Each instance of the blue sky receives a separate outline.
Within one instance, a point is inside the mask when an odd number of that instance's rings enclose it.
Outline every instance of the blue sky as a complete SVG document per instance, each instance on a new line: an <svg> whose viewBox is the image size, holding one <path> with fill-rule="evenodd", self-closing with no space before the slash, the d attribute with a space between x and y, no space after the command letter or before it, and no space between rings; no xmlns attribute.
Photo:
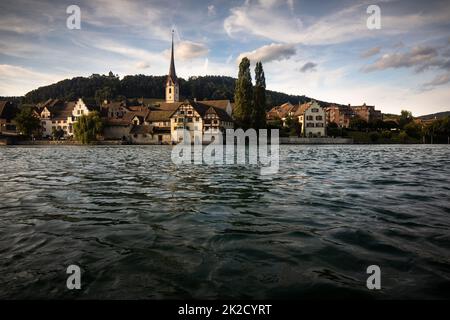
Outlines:
<svg viewBox="0 0 450 320"><path fill-rule="evenodd" d="M237 67L240 57L247 56L254 62L262 60L266 75L268 89L294 94L304 94L318 99L346 104L372 104L384 112L399 113L401 109L411 110L415 116L450 109L450 3L446 1L413 1L409 0L375 1L223 0L176 0L168 1L116 0L50 1L17 0L0 3L0 95L21 95L35 88L68 78L112 71L121 76L132 74L165 75L168 71L171 30L175 30L176 69L179 76L218 75L237 76ZM74 4L81 8L81 30L71 30L66 27L67 7ZM368 30L366 22L369 15L366 11L369 5L378 5L381 10L381 30Z"/></svg>

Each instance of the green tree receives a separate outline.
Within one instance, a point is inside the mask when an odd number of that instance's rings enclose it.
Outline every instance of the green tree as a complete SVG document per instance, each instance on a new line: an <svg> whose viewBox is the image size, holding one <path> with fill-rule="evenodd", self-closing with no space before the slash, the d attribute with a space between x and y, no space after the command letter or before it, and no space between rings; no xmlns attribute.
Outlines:
<svg viewBox="0 0 450 320"><path fill-rule="evenodd" d="M368 128L368 124L365 120L360 118L361 117L356 117L352 119L351 119L349 124L350 128L361 131Z"/></svg>
<svg viewBox="0 0 450 320"><path fill-rule="evenodd" d="M74 130L75 139L84 144L88 144L96 140L98 134L102 133L103 125L102 120L97 112L94 112L87 115L84 115L78 118L77 122L75 122L73 126Z"/></svg>
<svg viewBox="0 0 450 320"><path fill-rule="evenodd" d="M113 96L113 93L110 87L104 87L104 88L96 90L95 93L95 100L97 104L97 105L101 105L105 100L112 100Z"/></svg>
<svg viewBox="0 0 450 320"><path fill-rule="evenodd" d="M16 115L15 120L18 131L27 136L29 136L35 133L40 127L40 122L39 118L36 117L33 111L32 107L23 107L20 112Z"/></svg>
<svg viewBox="0 0 450 320"><path fill-rule="evenodd" d="M402 130L404 127L404 126L411 122L413 119L412 113L411 112L406 110L402 110L400 115L399 122L399 126Z"/></svg>
<svg viewBox="0 0 450 320"><path fill-rule="evenodd" d="M236 83L234 101L235 99L235 104L233 110L233 115L235 119L237 126L245 129L249 128L251 124L252 108L252 99L253 94L252 81L250 71L250 60L245 57L241 61L239 67L238 79L237 79Z"/></svg>
<svg viewBox="0 0 450 320"><path fill-rule="evenodd" d="M52 128L52 136L54 140L58 140L62 138L64 136L64 132L61 128L57 129L56 128Z"/></svg>
<svg viewBox="0 0 450 320"><path fill-rule="evenodd" d="M404 129L406 133L408 136L419 140L422 134L422 130L420 125L414 122L410 122L404 126Z"/></svg>
<svg viewBox="0 0 450 320"><path fill-rule="evenodd" d="M252 128L256 129L266 128L266 86L264 70L261 62L257 62L255 69L255 79L254 96L252 118Z"/></svg>

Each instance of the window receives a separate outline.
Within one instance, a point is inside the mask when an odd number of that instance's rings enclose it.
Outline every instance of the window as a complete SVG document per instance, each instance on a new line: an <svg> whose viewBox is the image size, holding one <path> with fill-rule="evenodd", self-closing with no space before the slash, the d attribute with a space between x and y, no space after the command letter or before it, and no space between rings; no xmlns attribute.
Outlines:
<svg viewBox="0 0 450 320"><path fill-rule="evenodd" d="M323 123L316 123L316 127L323 127Z"/></svg>
<svg viewBox="0 0 450 320"><path fill-rule="evenodd" d="M172 92L172 88L169 87L169 94L173 93Z"/></svg>
<svg viewBox="0 0 450 320"><path fill-rule="evenodd" d="M306 120L313 120L313 116L308 116L307 115Z"/></svg>
<svg viewBox="0 0 450 320"><path fill-rule="evenodd" d="M77 110L77 114L80 115L81 111L82 110Z"/></svg>
<svg viewBox="0 0 450 320"><path fill-rule="evenodd" d="M313 108L312 107L311 112L315 113L319 112L319 109L317 108Z"/></svg>
<svg viewBox="0 0 450 320"><path fill-rule="evenodd" d="M188 110L187 114L191 115L192 114L192 110Z"/></svg>
<svg viewBox="0 0 450 320"><path fill-rule="evenodd" d="M191 117L187 117L187 122L189 123L193 122L193 118Z"/></svg>
<svg viewBox="0 0 450 320"><path fill-rule="evenodd" d="M196 116L195 121L199 122L201 120L199 119L201 118L197 117Z"/></svg>
<svg viewBox="0 0 450 320"><path fill-rule="evenodd" d="M316 116L316 120L321 121L323 120L323 117L321 116Z"/></svg>
<svg viewBox="0 0 450 320"><path fill-rule="evenodd" d="M306 123L306 127L310 128L313 127L314 127L314 123Z"/></svg>
<svg viewBox="0 0 450 320"><path fill-rule="evenodd" d="M184 111L182 109L180 112L181 115L184 115Z"/></svg>

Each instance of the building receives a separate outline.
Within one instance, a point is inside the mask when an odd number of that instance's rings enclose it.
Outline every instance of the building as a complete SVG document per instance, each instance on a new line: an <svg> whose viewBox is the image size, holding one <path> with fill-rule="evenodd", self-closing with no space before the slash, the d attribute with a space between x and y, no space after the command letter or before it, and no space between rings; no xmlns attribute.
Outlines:
<svg viewBox="0 0 450 320"><path fill-rule="evenodd" d="M165 92L166 102L171 103L180 101L179 100L179 86L178 79L176 75L174 59L174 51L173 34L173 30L172 32L172 39L171 58L169 72L168 76L167 76Z"/></svg>
<svg viewBox="0 0 450 320"><path fill-rule="evenodd" d="M281 121L283 126L286 126L286 121L289 117L293 117L296 107L289 102L287 102L279 106L274 107L270 110L267 112L266 117L267 121L270 122L277 121Z"/></svg>
<svg viewBox="0 0 450 320"><path fill-rule="evenodd" d="M337 126L343 128L348 128L352 119L356 117L360 118L368 122L372 122L380 120L383 120L382 114L380 110L375 110L375 107L364 104L360 106L353 106L349 105L332 105L326 108L327 123L336 123Z"/></svg>
<svg viewBox="0 0 450 320"><path fill-rule="evenodd" d="M172 114L170 118L172 143L177 143L183 140L184 129L185 130L189 131L191 140L193 143L195 135L205 135L205 140L219 132L225 135L225 129L234 129L234 124L230 114L227 112L227 108L231 108L228 100L215 100L213 101L203 101L199 102L195 101L186 101L178 106L178 107Z"/></svg>
<svg viewBox="0 0 450 320"><path fill-rule="evenodd" d="M382 120L382 115L381 111L377 110L375 110L375 106L369 106L364 103L363 105L359 106L351 106L351 108L356 115L367 122L373 122L378 120Z"/></svg>
<svg viewBox="0 0 450 320"><path fill-rule="evenodd" d="M350 122L353 118L357 116L356 114L350 106L333 105L326 107L326 119L328 124L333 123L335 123L338 127L343 128L347 128L350 126Z"/></svg>
<svg viewBox="0 0 450 320"><path fill-rule="evenodd" d="M17 134L17 130L16 125L14 119L19 111L17 107L13 102L9 101L0 101L0 134L14 135Z"/></svg>
<svg viewBox="0 0 450 320"><path fill-rule="evenodd" d="M57 99L50 99L40 106L36 109L41 121L41 133L43 137L50 137L58 130L63 130L65 138L73 136L73 124L77 122L78 118L84 115L87 115L95 110L94 106L87 105L81 98L76 101L67 102Z"/></svg>
<svg viewBox="0 0 450 320"><path fill-rule="evenodd" d="M286 126L286 120L290 118L298 122L301 126L301 135L308 137L322 137L326 135L326 125L327 121L325 109L319 105L315 100L308 103L293 105L289 102L271 109L267 114L267 122L281 120L283 125Z"/></svg>
<svg viewBox="0 0 450 320"><path fill-rule="evenodd" d="M300 105L298 109L294 113L294 117L298 118L298 120L301 125L301 135L307 137L322 137L326 136L326 115L325 108L321 107L316 101L313 101Z"/></svg>

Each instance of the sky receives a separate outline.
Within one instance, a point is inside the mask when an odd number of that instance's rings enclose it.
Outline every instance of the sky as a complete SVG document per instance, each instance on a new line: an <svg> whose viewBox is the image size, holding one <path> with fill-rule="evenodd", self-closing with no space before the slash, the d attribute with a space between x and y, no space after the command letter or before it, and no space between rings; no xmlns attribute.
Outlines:
<svg viewBox="0 0 450 320"><path fill-rule="evenodd" d="M0 1L0 96L18 96L38 87L76 76L88 76L94 73L107 74L110 70L121 77L134 74L165 75L169 68L171 30L174 30L176 67L177 75L187 79L191 76L214 75L237 76L239 60L246 55L252 61L252 75L255 61L262 61L268 89L298 95L304 95L326 101L352 105L369 104L386 113L398 113L403 109L411 110L414 116L450 110L450 2L429 0L338 1L270 0L175 0L168 1L138 0L72 0L68 1L32 0ZM66 26L73 12L66 13L70 4L80 7L80 29L71 29ZM380 29L369 28L375 13L367 8L374 5L379 7Z"/></svg>

